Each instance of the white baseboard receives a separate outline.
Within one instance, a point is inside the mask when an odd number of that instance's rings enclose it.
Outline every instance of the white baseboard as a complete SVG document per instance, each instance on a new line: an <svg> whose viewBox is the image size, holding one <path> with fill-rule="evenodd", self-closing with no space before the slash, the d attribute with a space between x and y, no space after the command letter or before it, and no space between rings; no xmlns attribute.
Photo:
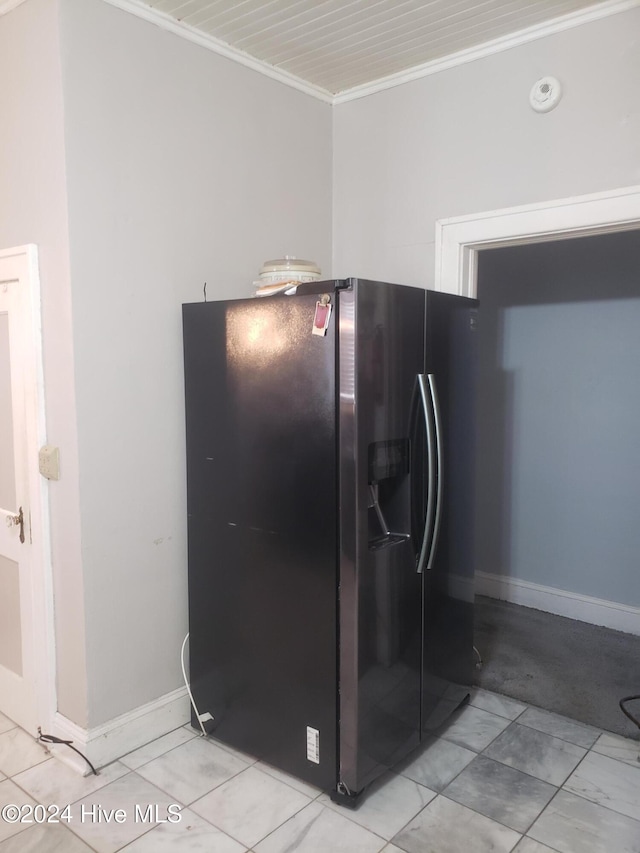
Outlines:
<svg viewBox="0 0 640 853"><path fill-rule="evenodd" d="M186 688L182 687L99 726L91 729L84 729L59 713L54 714L52 734L57 737L73 741L73 746L86 756L97 769L118 759L129 752L187 723L190 718L189 701ZM51 752L59 759L85 775L91 772L85 761L66 745L52 745Z"/></svg>
<svg viewBox="0 0 640 853"><path fill-rule="evenodd" d="M577 620L640 636L640 608L541 585L517 579L476 571L476 593L485 596L502 600Z"/></svg>

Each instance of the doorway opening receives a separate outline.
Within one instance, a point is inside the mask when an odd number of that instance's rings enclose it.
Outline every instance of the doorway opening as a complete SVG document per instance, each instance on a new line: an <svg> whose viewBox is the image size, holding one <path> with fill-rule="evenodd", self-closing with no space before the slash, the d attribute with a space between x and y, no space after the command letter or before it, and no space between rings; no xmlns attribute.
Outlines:
<svg viewBox="0 0 640 853"><path fill-rule="evenodd" d="M479 327L478 366L476 592L476 641L487 663L478 680L490 690L506 684L514 697L610 731L632 736L633 728L619 712L618 699L638 692L640 685L640 637L595 626L608 623L633 632L640 616L640 581L636 559L640 549L640 442L640 378L638 374L640 310L640 230L483 251L478 264Z"/></svg>
<svg viewBox="0 0 640 853"><path fill-rule="evenodd" d="M519 252L530 253L537 249L547 248L546 255L574 251L582 241L574 238L610 238L611 248L619 247L626 236L637 246L640 224L640 188L637 187L543 204L492 212L440 222L437 229L437 269L436 288L471 296L478 295L479 267L482 279L483 269L490 272L491 258L501 258L504 263L517 257ZM497 607L517 609L519 613L504 616L522 633L526 616L535 617L531 630L541 635L550 630L545 620L560 618L549 614L561 614L572 618L559 620L573 626L583 626L591 631L606 630L595 627L603 624L621 631L640 634L640 600L627 603L629 592L617 590L604 582L604 575L612 570L610 566L603 564L602 554L598 562L600 586L588 583L581 588L587 591L578 593L561 589L551 567L545 564L541 568L543 575L528 575L522 571L523 561L544 562L540 551L535 555L519 553L521 562L512 567L513 551L524 547L521 526L527 518L526 502L532 497L531 486L525 487L519 482L514 496L513 471L506 477L504 457L510 458L516 447L503 448L506 442L514 439L513 424L505 428L504 421L496 426L501 435L493 436L494 448L501 445L502 453L501 470L493 475L501 484L493 520L498 517L498 527L494 531L494 543L480 554L484 563L476 589L488 596L484 601ZM579 321L596 323L596 330L601 332L610 319L615 330L616 321L614 316L595 321L597 306L586 305L586 301L596 301L615 313L628 298L633 305L633 310L637 310L639 287L633 294L633 287L616 291L615 286L607 292L607 288L596 297L593 293L585 299L565 306L566 310L555 316L555 340L551 341L543 354L547 371L554 357L554 350L559 340L566 343L567 336L580 336ZM608 381L605 389L595 387L603 374L594 377L590 389L588 377L582 379L587 400L590 406L584 418L575 415L574 435L569 436L572 442L571 454L581 442L589 444L588 433L594 438L597 424L589 423L586 416L613 419L608 428L611 433L615 422L617 430L620 425L614 416L616 406L620 409L619 397L611 396L616 378L621 378L619 368L613 382ZM507 333L508 341L501 340L501 356L504 360L506 346L510 358L515 358L517 351L527 344L535 350L536 338L528 324L523 306L513 305ZM524 412L521 407L522 399L513 400L514 387L505 387L515 380L512 374L502 376L502 387L496 392L504 398L496 403L511 405L510 415L515 416L514 406L525 420L524 427L538 444L545 436L540 412L535 411ZM543 550L549 546L548 539L556 541L565 534L567 525L575 524L580 515L574 506L570 508L574 518L560 517L556 505L556 512L546 520L554 529L544 531L544 540L538 543ZM545 335L549 335L554 327L541 313L554 309L553 305L544 305L544 300L550 301L541 291L537 295L529 293L530 298L539 302L532 310L543 325ZM535 451L530 459L535 466L536 488L554 477L554 463L538 462ZM598 465L606 463L607 452L603 452L600 459L591 445L592 458L583 463L587 471L579 472L588 482L589 474L596 475L602 480L604 473ZM603 348L595 362L608 362L610 371L612 352L607 347L607 339L614 338L614 347L623 345L620 336L610 331L607 337L597 345ZM543 660L556 656L561 643L540 655L539 670L529 674L533 682L545 676ZM618 515L614 517L614 525L625 520L633 510L628 499L617 506ZM601 640L591 638L578 644L582 660L589 657L588 646L596 647ZM578 719L577 707L583 703L574 696L574 708L548 708ZM595 354L585 341L586 349L580 358L576 353L576 363L584 367ZM612 719L624 719L617 706L617 701L621 696L610 696ZM606 489L601 481L594 497L607 501ZM592 692L598 689L595 680L585 675L583 680ZM622 360L616 363L630 370L628 381L632 382L633 366L626 362L622 353ZM558 495L554 494L546 500L543 513L549 510ZM485 617L485 627L496 629L490 620L498 618L497 613ZM555 466L567 466L565 456L555 456ZM626 653L627 659L639 660L638 650ZM529 702L547 707L544 700L528 697ZM616 491L614 479L608 478L607 489ZM539 376L531 371L530 382L539 383ZM640 637L623 634L633 642L640 644ZM496 690L511 695L503 678L503 687ZM558 407L558 401L551 399L545 405ZM513 648L513 660L516 670L518 654ZM590 496L581 493L578 503L583 502ZM579 559L575 552L572 556L573 568ZM530 281L530 288L537 290L539 284ZM638 683L626 692L637 692ZM635 230L635 234L627 235L619 232ZM514 511L514 502L516 498L521 502ZM555 299L555 309L564 307ZM601 424L603 431L607 434L607 424ZM546 247L535 246L543 242L550 244ZM514 370L521 366L517 362L512 365ZM622 315L625 321L633 315L625 316L623 309ZM480 322L482 328L483 316L480 310ZM552 488L557 490L557 484L552 481ZM509 604L503 604L499 599L508 600ZM601 728L614 728L602 723ZM598 390L603 391L599 400L597 394ZM609 264L615 268L617 259ZM492 345L495 351L497 343L494 339ZM586 668L592 677L596 673ZM531 581L530 577L536 577L537 583ZM609 448L610 453L616 450L621 448ZM593 391L593 398L589 397L589 390ZM522 442L522 434L518 434L518 440ZM526 611L518 605L526 605ZM633 734L633 728L625 734ZM505 489L512 491L506 495ZM547 435L548 442L553 440ZM625 439L629 451L629 442Z"/></svg>

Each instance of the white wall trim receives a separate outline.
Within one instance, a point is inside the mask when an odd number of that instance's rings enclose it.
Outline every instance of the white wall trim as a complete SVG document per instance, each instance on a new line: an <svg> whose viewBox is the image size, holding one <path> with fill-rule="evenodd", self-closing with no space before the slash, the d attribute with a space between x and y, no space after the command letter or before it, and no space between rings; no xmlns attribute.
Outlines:
<svg viewBox="0 0 640 853"><path fill-rule="evenodd" d="M26 324L21 331L24 343L20 353L25 394L24 402L27 455L26 461L29 502L28 532L32 540L29 568L31 579L32 634L24 640L32 647L35 687L35 706L33 717L45 726L50 724L57 706L54 602L48 481L39 474L38 457L39 448L46 443L46 421L42 340L41 294L37 247L34 243L0 250L0 260L16 263L16 272L25 284L20 291L22 303L21 315Z"/></svg>
<svg viewBox="0 0 640 853"><path fill-rule="evenodd" d="M492 598L506 601L550 613L636 635L640 635L640 608L541 585L518 579L482 572L476 572L476 593Z"/></svg>
<svg viewBox="0 0 640 853"><path fill-rule="evenodd" d="M55 632L55 614L49 494L49 481L42 477L39 471L37 452L47 441L44 371L42 344L43 340L42 326L41 289L37 245L29 244L21 248L27 265L31 307L30 316L32 325L31 334L33 350L32 354L30 406L32 424L29 439L32 455L29 465L29 486L31 509L31 522L34 533L40 537L33 580L34 617L37 621L35 634L36 650L38 712L45 724L50 721L57 708L57 666Z"/></svg>
<svg viewBox="0 0 640 853"><path fill-rule="evenodd" d="M181 687L131 711L117 717L104 724L86 730L59 713L55 714L51 731L47 732L65 740L72 740L74 747L86 756L97 769L120 758L124 755L189 722L190 716L190 706L186 688ZM50 750L59 759L84 775L91 772L86 763L74 751L63 745L51 745Z"/></svg>
<svg viewBox="0 0 640 853"><path fill-rule="evenodd" d="M631 229L640 227L640 186L630 186L592 194L440 220L436 222L435 251L436 256L435 289L475 298L477 291L477 253L483 249L525 244L568 237L576 237Z"/></svg>

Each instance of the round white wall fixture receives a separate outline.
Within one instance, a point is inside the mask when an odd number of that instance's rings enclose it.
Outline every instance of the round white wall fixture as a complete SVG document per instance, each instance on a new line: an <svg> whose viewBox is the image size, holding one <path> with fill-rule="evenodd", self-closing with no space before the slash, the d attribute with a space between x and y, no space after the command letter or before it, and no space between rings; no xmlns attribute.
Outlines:
<svg viewBox="0 0 640 853"><path fill-rule="evenodd" d="M539 79L533 86L530 92L529 98L531 107L538 112L547 112L553 109L558 103L561 97L562 92L560 82L554 77L550 76L546 76Z"/></svg>

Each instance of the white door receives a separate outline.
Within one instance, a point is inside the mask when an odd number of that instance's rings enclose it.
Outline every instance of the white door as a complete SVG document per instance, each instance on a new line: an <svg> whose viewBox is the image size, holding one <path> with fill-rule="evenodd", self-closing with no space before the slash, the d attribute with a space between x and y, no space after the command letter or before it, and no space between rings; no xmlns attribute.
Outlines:
<svg viewBox="0 0 640 853"><path fill-rule="evenodd" d="M37 471L38 438L38 404L40 397L38 362L39 344L39 305L34 299L32 287L34 247L0 252L0 711L24 728L35 733L37 725L44 723L38 689L38 656L35 652L37 642L42 642L42 626L36 624L40 598L36 590L40 579L33 572L41 570L42 540L42 513L39 506L40 486L34 479L34 463Z"/></svg>

